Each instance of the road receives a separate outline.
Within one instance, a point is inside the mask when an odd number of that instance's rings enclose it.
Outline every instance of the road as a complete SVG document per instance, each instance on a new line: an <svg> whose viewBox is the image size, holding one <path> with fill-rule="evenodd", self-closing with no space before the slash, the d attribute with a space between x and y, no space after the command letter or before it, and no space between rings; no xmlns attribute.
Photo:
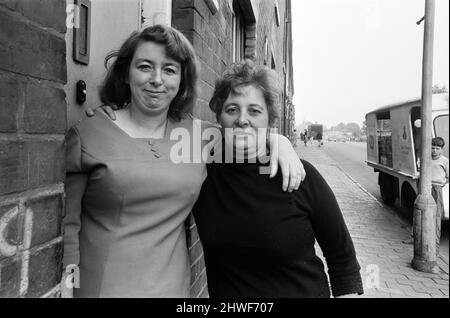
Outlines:
<svg viewBox="0 0 450 318"><path fill-rule="evenodd" d="M366 157L366 143L362 142L325 142L324 146L322 149L326 154L336 162L342 170L380 202L382 202L378 184L378 173L374 173L373 168L368 167L365 163ZM445 220L442 224L442 230L440 250L442 254L446 254L447 261L449 257L449 222ZM398 200L392 209L400 216L401 216ZM411 224L411 221L404 219L406 221Z"/></svg>

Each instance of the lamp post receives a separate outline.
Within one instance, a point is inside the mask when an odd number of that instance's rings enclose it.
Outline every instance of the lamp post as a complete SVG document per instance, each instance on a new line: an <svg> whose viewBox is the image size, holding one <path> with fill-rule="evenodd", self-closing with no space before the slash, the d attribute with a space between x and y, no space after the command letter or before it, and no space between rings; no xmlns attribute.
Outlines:
<svg viewBox="0 0 450 318"><path fill-rule="evenodd" d="M436 204L431 194L431 138L432 124L431 120L432 108L432 92L433 58L434 26L435 4L435 0L426 0L425 5L425 17L418 22L425 21L424 31L422 83L421 134L421 152L420 185L419 194L414 205L414 222L413 226L414 234L414 257L412 261L412 267L417 270L425 272L434 273L438 270L437 264L436 245L436 215L437 209Z"/></svg>

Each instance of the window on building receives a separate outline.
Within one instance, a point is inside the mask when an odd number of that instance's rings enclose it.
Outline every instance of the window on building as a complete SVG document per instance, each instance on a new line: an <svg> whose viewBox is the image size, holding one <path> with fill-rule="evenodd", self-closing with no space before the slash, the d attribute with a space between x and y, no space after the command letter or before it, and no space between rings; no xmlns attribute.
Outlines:
<svg viewBox="0 0 450 318"><path fill-rule="evenodd" d="M211 12L213 15L218 12L220 7L219 4L218 0L205 0L205 2L209 8Z"/></svg>
<svg viewBox="0 0 450 318"><path fill-rule="evenodd" d="M275 0L274 8L275 10L275 17L276 25L279 27L281 23L279 9L279 5L277 0Z"/></svg>
<svg viewBox="0 0 450 318"><path fill-rule="evenodd" d="M435 136L444 138L445 144L443 151L444 149L444 156L449 157L449 142L448 138L449 134L449 124L448 126L449 119L449 115L440 115L434 119L434 122Z"/></svg>
<svg viewBox="0 0 450 318"><path fill-rule="evenodd" d="M139 0L141 18L140 29L144 29L145 28L156 24L171 25L172 7L172 0Z"/></svg>
<svg viewBox="0 0 450 318"><path fill-rule="evenodd" d="M233 1L232 31L233 53L233 62L239 61L245 58L245 34L246 33L244 16L242 10L240 6L239 1Z"/></svg>
<svg viewBox="0 0 450 318"><path fill-rule="evenodd" d="M256 59L256 22L254 6L251 0L233 0L232 5L232 42L233 44L232 61L238 61L246 58L254 60Z"/></svg>
<svg viewBox="0 0 450 318"><path fill-rule="evenodd" d="M268 39L269 38L265 37L264 44L264 57L263 61L264 65L268 66L269 56L269 44Z"/></svg>

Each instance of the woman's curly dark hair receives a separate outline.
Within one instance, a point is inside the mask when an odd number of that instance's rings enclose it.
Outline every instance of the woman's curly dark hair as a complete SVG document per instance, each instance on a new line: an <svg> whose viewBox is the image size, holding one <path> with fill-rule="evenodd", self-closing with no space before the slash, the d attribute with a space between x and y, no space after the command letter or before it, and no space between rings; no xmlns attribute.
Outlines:
<svg viewBox="0 0 450 318"><path fill-rule="evenodd" d="M105 60L105 68L111 57L115 59L108 71L100 91L100 98L103 104L108 105L114 105L119 109L124 107L131 102L131 91L128 83L129 71L130 65L139 44L143 42L153 42L165 46L167 55L181 64L182 72L180 87L178 93L171 103L168 112L168 116L174 120L179 121L188 113L192 110L196 97L196 87L198 76L197 63L195 51L187 38L180 32L172 27L161 25L156 25L146 28L140 32L134 32L123 44L119 50L108 54Z"/></svg>
<svg viewBox="0 0 450 318"><path fill-rule="evenodd" d="M224 104L230 93L239 94L238 88L242 86L252 85L260 89L263 93L267 107L269 118L269 126L274 127L279 117L279 112L280 92L278 77L275 71L265 66L259 66L249 59L230 65L221 77L216 81L214 92L209 104L210 108L216 115L218 121Z"/></svg>

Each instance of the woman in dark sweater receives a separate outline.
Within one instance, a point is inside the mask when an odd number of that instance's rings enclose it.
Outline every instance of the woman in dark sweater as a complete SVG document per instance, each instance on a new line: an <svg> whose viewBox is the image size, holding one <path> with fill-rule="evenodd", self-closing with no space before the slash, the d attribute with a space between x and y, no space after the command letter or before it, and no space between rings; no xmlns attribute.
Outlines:
<svg viewBox="0 0 450 318"><path fill-rule="evenodd" d="M361 278L353 244L334 194L318 171L309 162L303 161L307 177L296 192L287 193L280 191L281 175L269 180L262 172L266 165L265 131L274 125L277 117L276 106L279 101L276 74L266 67L257 67L249 60L232 66L216 84L215 91L210 104L224 130L222 147L214 149L216 161L207 166L208 174L194 208L194 213L205 255L209 293L211 297L330 297L329 283L334 297L363 293ZM315 239L319 244L326 259L330 283L327 277L323 264L314 249Z"/></svg>

